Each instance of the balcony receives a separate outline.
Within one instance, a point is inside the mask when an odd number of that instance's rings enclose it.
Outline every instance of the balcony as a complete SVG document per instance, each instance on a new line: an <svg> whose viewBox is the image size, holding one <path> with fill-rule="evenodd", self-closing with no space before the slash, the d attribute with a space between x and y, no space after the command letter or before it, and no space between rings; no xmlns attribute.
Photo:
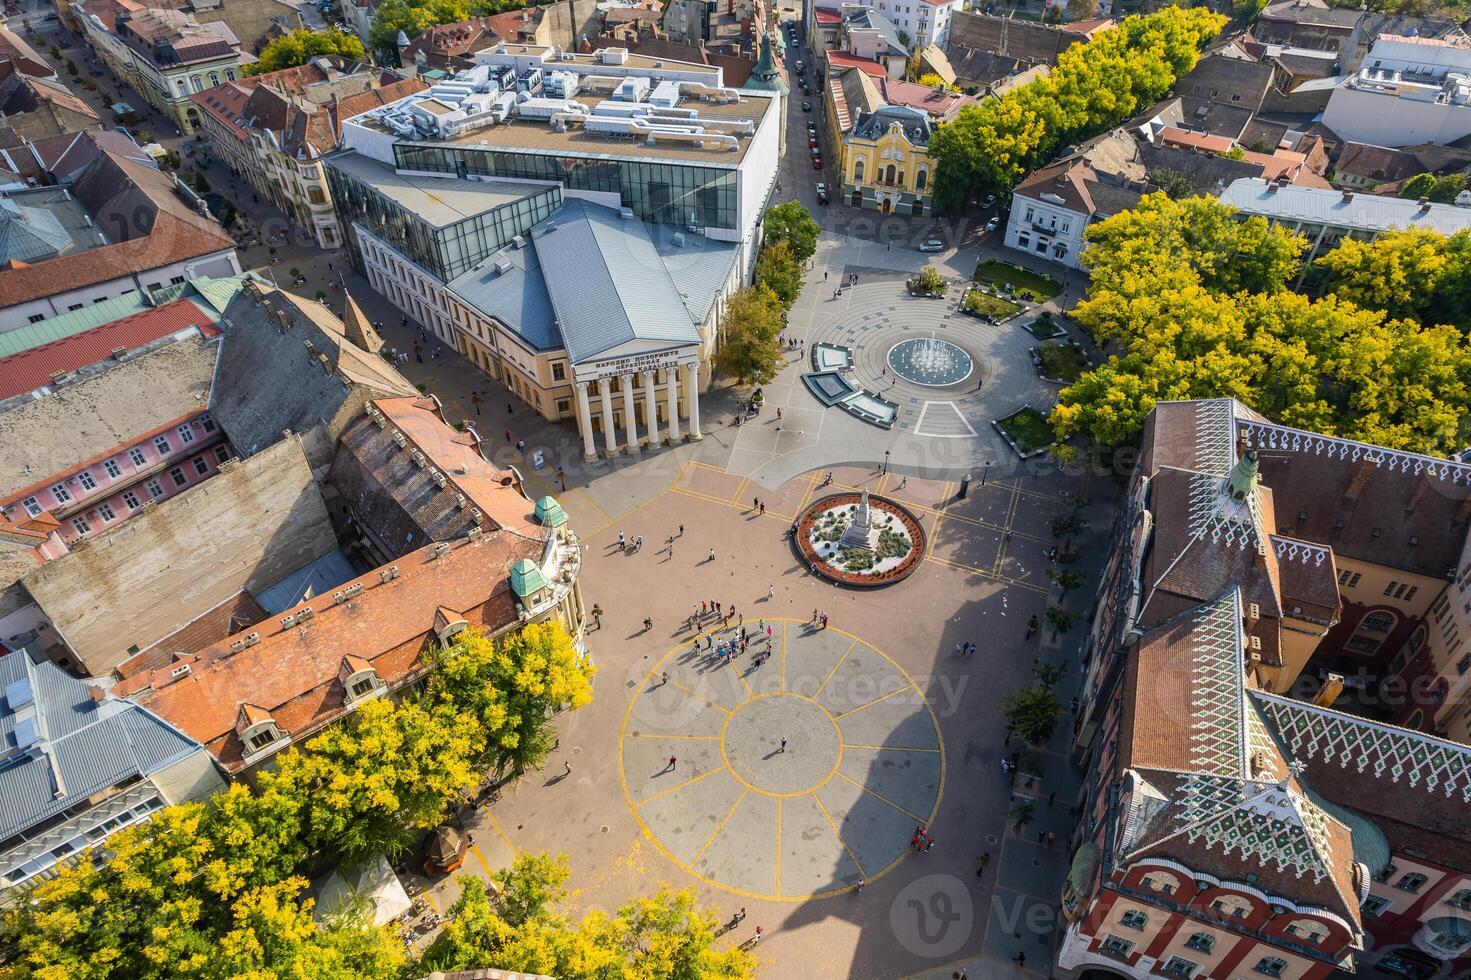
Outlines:
<svg viewBox="0 0 1471 980"><path fill-rule="evenodd" d="M1413 945L1421 951L1442 961L1452 961L1466 953L1471 947L1471 920L1447 916L1429 920L1413 937Z"/></svg>
<svg viewBox="0 0 1471 980"><path fill-rule="evenodd" d="M1032 230L1037 233L1049 236L1055 236L1059 233L1055 224L1050 226L1034 220L1028 223Z"/></svg>

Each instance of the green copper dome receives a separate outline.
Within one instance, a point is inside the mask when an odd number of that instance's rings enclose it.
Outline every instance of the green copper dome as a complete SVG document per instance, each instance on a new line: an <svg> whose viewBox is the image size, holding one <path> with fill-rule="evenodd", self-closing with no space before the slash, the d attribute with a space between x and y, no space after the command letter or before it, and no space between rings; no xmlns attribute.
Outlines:
<svg viewBox="0 0 1471 980"><path fill-rule="evenodd" d="M748 90L759 91L774 91L786 95L790 89L779 72L773 50L770 32L763 32L763 36L759 59L757 64L743 87Z"/></svg>
<svg viewBox="0 0 1471 980"><path fill-rule="evenodd" d="M547 527L558 527L567 523L567 517L560 505L552 496L544 496L538 500L535 506L535 517L540 524Z"/></svg>
<svg viewBox="0 0 1471 980"><path fill-rule="evenodd" d="M538 566L532 561L528 559L521 559L512 568L510 577L512 590L519 597L524 598L545 588L547 584Z"/></svg>

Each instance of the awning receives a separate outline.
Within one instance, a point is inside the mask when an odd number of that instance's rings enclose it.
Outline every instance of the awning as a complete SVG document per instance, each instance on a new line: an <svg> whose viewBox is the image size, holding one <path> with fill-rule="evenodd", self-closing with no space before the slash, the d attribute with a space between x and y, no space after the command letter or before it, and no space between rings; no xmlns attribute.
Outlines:
<svg viewBox="0 0 1471 980"><path fill-rule="evenodd" d="M1069 873L1068 883L1070 889L1074 894L1082 896L1087 894L1100 861L1100 851L1097 845L1091 842L1084 842L1075 853Z"/></svg>

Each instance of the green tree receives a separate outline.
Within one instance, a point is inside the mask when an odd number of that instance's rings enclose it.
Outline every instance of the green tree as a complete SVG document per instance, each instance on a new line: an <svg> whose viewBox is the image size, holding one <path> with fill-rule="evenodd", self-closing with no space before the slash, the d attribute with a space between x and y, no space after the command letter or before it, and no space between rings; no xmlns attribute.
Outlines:
<svg viewBox="0 0 1471 980"><path fill-rule="evenodd" d="M781 203L769 209L763 217L764 244L769 247L779 242L787 243L798 262L804 262L815 254L820 227L801 203L794 200Z"/></svg>
<svg viewBox="0 0 1471 980"><path fill-rule="evenodd" d="M771 289L777 296L783 308L789 310L794 304L803 286L803 277L801 264L792 251L788 241L781 240L766 245L759 254L755 269L755 281Z"/></svg>
<svg viewBox="0 0 1471 980"><path fill-rule="evenodd" d="M1397 196L1401 198L1417 200L1423 197L1434 203L1452 203L1459 194L1467 188L1467 176L1463 174L1450 174L1439 176L1429 173L1420 173L1402 184Z"/></svg>
<svg viewBox="0 0 1471 980"><path fill-rule="evenodd" d="M564 706L574 709L587 705L592 697L593 664L579 657L571 638L559 622L532 624L496 643L472 630L462 631L448 646L432 652L427 702L437 714L466 732L473 747L469 763L478 772L490 771L499 777L540 768L554 741L549 722L549 713Z"/></svg>
<svg viewBox="0 0 1471 980"><path fill-rule="evenodd" d="M332 28L321 31L298 30L277 38L263 48L257 62L245 66L243 74L250 76L303 65L315 57L325 55L339 55L350 60L362 59L365 54L364 46L357 37Z"/></svg>
<svg viewBox="0 0 1471 980"><path fill-rule="evenodd" d="M296 794L303 800L307 841L313 848L354 862L383 852L394 856L406 849L418 832L435 826L459 791L474 784L479 778L471 763L474 751L471 738L474 726L458 724L450 713L433 713L413 701L397 704L381 697L361 705L349 720L328 729L308 743L305 751L290 750L280 755L275 771L261 774L261 785L267 789Z"/></svg>
<svg viewBox="0 0 1471 980"><path fill-rule="evenodd" d="M566 897L562 885L567 876L565 856L520 855L511 868L495 875L495 892L488 891L479 879L467 879L462 894L451 908L441 934L423 956L422 967L442 971L484 968L493 964L503 969L571 978L708 978L712 980L745 980L754 976L755 958L740 949L715 950L716 913L700 907L691 893L662 887L653 897L636 899L622 906L614 917L594 911L575 924L556 908Z"/></svg>
<svg viewBox="0 0 1471 980"><path fill-rule="evenodd" d="M1113 127L1159 99L1194 65L1200 48L1223 28L1227 20L1203 7L1185 8L1171 6L1157 13L1131 18L1063 52L1049 75L995 98L966 107L932 136L929 153L938 161L934 197L938 210L962 207L973 195L992 191L1005 198L1020 177L1048 160L1059 147Z"/></svg>
<svg viewBox="0 0 1471 980"><path fill-rule="evenodd" d="M1187 175L1177 170L1169 168L1158 168L1147 173L1146 178L1147 182L1157 187L1171 200L1177 200L1195 195L1194 187Z"/></svg>
<svg viewBox="0 0 1471 980"><path fill-rule="evenodd" d="M776 376L783 362L779 341L782 324L782 309L780 299L769 287L759 284L736 291L728 300L721 324L723 340L715 355L716 365L720 371L734 378L739 385L762 385L768 383Z"/></svg>
<svg viewBox="0 0 1471 980"><path fill-rule="evenodd" d="M1341 299L1384 312L1390 316L1453 323L1464 330L1471 329L1471 310L1467 303L1467 278L1471 273L1471 232L1462 231L1448 237L1429 229L1393 230L1370 242L1347 238L1315 263L1329 274L1324 287Z"/></svg>
<svg viewBox="0 0 1471 980"><path fill-rule="evenodd" d="M1050 688L1039 685L1034 685L1007 695L1001 699L999 706L1002 713L1025 741L1035 745L1045 744L1053 734L1061 707Z"/></svg>

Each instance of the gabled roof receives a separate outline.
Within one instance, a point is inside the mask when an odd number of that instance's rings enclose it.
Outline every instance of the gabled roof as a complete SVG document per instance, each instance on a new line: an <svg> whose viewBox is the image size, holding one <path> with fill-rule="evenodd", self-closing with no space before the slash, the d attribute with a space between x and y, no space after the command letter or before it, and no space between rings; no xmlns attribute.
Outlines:
<svg viewBox="0 0 1471 980"><path fill-rule="evenodd" d="M173 178L146 164L106 149L86 169L70 190L100 227L106 228L111 243L0 272L0 309L48 296L63 288L77 289L213 253L232 252L236 244L216 222L195 212L175 191Z"/></svg>
<svg viewBox="0 0 1471 980"><path fill-rule="evenodd" d="M328 596L317 597L255 627L260 642L234 651L230 639L201 651L186 677L175 679L167 671L135 678L117 689L204 744L226 771L237 772L246 767L235 725L239 705L249 703L269 712L273 721L296 741L303 741L350 710L337 675L344 656L366 659L391 691L413 681L428 669L421 658L434 642L433 613L440 605L458 610L471 627L491 633L518 621L508 580L511 568L522 558L539 559L543 542L503 531L449 545L431 545L394 560L395 576L378 569L343 586L343 592L361 586L351 601L335 602Z"/></svg>
<svg viewBox="0 0 1471 980"><path fill-rule="evenodd" d="M1270 893L1307 900L1357 925L1359 901L1350 830L1312 801L1247 695L1243 665L1243 606L1240 592L1233 588L1218 598L1187 611L1144 635L1126 671L1126 717L1121 740L1121 764L1134 771L1145 787L1138 795L1153 799L1153 805L1135 807L1125 821L1116 862L1124 865L1153 856L1179 859L1193 869L1239 880L1251 872Z"/></svg>
<svg viewBox="0 0 1471 980"><path fill-rule="evenodd" d="M0 655L0 682L5 694L0 706L0 752L14 753L0 760L0 840L19 833L131 778L148 775L197 751L200 744L136 705L116 702L99 703L89 695L86 682L71 677L50 661L33 659L28 649Z"/></svg>
<svg viewBox="0 0 1471 980"><path fill-rule="evenodd" d="M928 115L920 110L900 105L885 105L861 118L853 128L851 136L856 139L874 141L887 134L893 125L899 126L908 142L915 146L924 147L928 146L934 127Z"/></svg>
<svg viewBox="0 0 1471 980"><path fill-rule="evenodd" d="M581 200L567 201L555 215L533 227L531 233L546 282L546 287L570 360L575 364L598 357L624 344L644 342L656 349L696 345L701 341L689 313L643 223L616 210Z"/></svg>

